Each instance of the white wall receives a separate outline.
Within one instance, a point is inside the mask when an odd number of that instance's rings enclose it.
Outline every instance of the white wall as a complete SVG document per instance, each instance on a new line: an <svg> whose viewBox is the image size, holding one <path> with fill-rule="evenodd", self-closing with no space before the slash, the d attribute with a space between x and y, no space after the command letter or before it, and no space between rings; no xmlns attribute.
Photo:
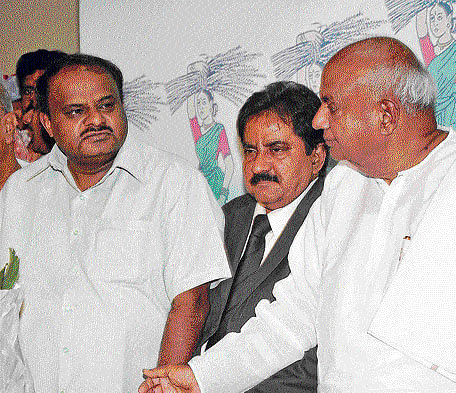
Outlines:
<svg viewBox="0 0 456 393"><path fill-rule="evenodd" d="M342 29L340 39L348 41L357 35L394 35L384 1L364 0L317 1L307 0L240 0L214 1L156 0L150 3L137 0L113 0L109 2L98 0L80 0L80 51L107 58L119 65L128 81L144 74L150 81L163 84L187 73L188 64L224 53L239 46L247 52L262 55L247 64L258 69L265 78L253 78L254 83L249 89L256 90L270 82L277 80L271 58L275 54L296 44L297 38L301 33L311 30L325 31L333 22L343 22L359 13L358 20L365 18L378 24L362 30L362 22L355 23L352 30ZM188 121L186 103L173 114L167 105L157 105L156 117L150 130L136 133L141 135L144 140L155 144L186 158L196 166L198 162ZM243 193L241 176L240 157L237 145L235 122L240 103L232 103L215 91L214 96L219 109L215 119L225 126L236 169L230 189L230 198ZM398 32L397 37L405 42L421 57L413 21ZM167 101L164 86L159 85L152 91L163 101ZM328 34L325 39L327 44L331 43ZM289 78L296 80L296 72ZM408 3L412 1L396 0Z"/></svg>

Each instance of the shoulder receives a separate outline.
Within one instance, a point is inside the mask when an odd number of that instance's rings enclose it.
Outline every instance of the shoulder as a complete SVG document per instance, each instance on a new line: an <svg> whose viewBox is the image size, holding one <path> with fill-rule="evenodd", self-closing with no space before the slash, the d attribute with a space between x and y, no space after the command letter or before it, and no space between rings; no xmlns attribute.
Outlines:
<svg viewBox="0 0 456 393"><path fill-rule="evenodd" d="M130 156L128 160L134 171L136 171L141 181L147 183L160 181L180 187L184 184L190 181L202 181L203 175L187 161L181 157L169 152L160 149L154 146L142 143L135 139L131 138L129 142L129 154Z"/></svg>
<svg viewBox="0 0 456 393"><path fill-rule="evenodd" d="M323 191L323 194L327 194L329 192L334 192L334 190L342 188L350 187L351 184L364 181L366 177L352 166L351 164L345 161L341 161L328 173L325 179Z"/></svg>
<svg viewBox="0 0 456 393"><path fill-rule="evenodd" d="M49 167L49 162L47 156L43 156L37 160L22 167L17 171L12 174L7 181L4 188L21 187L26 187L30 184L35 183L43 177L41 176Z"/></svg>
<svg viewBox="0 0 456 393"><path fill-rule="evenodd" d="M244 208L249 207L256 204L256 200L249 194L245 194L236 198L235 198L224 205L222 207L223 212L227 215Z"/></svg>

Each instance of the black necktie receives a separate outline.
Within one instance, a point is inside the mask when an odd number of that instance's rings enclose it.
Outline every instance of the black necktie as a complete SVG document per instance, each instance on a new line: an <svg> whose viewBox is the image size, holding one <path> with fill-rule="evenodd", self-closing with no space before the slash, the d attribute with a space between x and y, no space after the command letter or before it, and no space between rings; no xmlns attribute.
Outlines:
<svg viewBox="0 0 456 393"><path fill-rule="evenodd" d="M233 280L229 296L222 315L219 326L214 334L209 339L206 348L207 349L217 342L229 332L228 326L229 320L229 316L227 312L232 306L231 302L233 295L238 289L239 284L241 283L258 269L262 260L265 248L265 236L272 229L266 214L260 214L255 217L252 228L244 253L238 264Z"/></svg>
<svg viewBox="0 0 456 393"><path fill-rule="evenodd" d="M264 254L265 246L265 237L268 232L271 231L271 227L268 218L266 214L260 214L255 217L250 235L243 255L240 261L236 271L233 286L243 281L247 277L258 269L261 263Z"/></svg>

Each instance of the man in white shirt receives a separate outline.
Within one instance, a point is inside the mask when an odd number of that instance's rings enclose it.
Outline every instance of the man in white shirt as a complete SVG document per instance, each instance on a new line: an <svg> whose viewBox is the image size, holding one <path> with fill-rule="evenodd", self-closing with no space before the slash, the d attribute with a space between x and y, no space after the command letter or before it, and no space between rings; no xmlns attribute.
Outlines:
<svg viewBox="0 0 456 393"><path fill-rule="evenodd" d="M122 101L122 74L114 64L96 57L77 54L66 56L47 68L37 84L42 124L57 143L48 155L12 175L1 192L1 222L0 245L4 256L11 247L20 259L19 282L25 293L19 336L21 348L32 375L37 393L60 392L133 392L141 382L144 365L188 362L194 349L208 309L207 283L230 275L220 235L218 219L224 220L201 174L168 154L138 143L127 134L128 127Z"/></svg>
<svg viewBox="0 0 456 393"><path fill-rule="evenodd" d="M298 359L304 351L318 343L319 392L456 392L456 370L455 349L456 298L454 287L456 276L456 202L454 197L456 169L456 138L453 132L437 127L433 108L436 92L433 80L408 47L393 38L375 37L352 44L338 52L327 64L323 72L320 93L322 104L313 121L314 128L324 128L324 137L334 157L343 161L328 175L322 195L313 206L290 251L289 258L291 274L274 287L275 302L261 301L256 309L256 317L249 320L240 333L228 335L202 355L191 360L190 366L167 367L145 372L150 378L150 386L161 384L164 390L194 392L242 392L285 365Z"/></svg>
<svg viewBox="0 0 456 393"><path fill-rule="evenodd" d="M246 321L255 315L255 307L261 299L275 300L272 291L276 282L286 277L290 272L287 258L290 247L312 204L320 196L326 171L326 153L322 130L313 130L312 120L320 105L318 97L308 88L293 82L275 82L252 95L240 109L237 122L238 134L244 149L243 163L244 181L248 193L233 200L223 206L225 217L225 247L234 278L224 281L210 291L211 308L200 344L206 343L206 349L213 345L230 332L239 332ZM300 392L317 392L317 368L316 349L312 347L303 358L254 387L251 392L283 393ZM266 225L262 236L258 243L258 251L249 252L250 245L258 235L258 221L264 219Z"/></svg>

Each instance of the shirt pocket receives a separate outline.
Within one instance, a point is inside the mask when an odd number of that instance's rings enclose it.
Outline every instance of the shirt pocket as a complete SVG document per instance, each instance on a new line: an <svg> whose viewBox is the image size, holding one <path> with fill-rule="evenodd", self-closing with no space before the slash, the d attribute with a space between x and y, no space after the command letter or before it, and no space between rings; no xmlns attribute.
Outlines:
<svg viewBox="0 0 456 393"><path fill-rule="evenodd" d="M141 283L148 279L149 273L150 253L147 252L151 245L151 227L150 223L142 221L137 221L119 222L113 221L100 226L96 234L95 243L95 260L91 267L92 273L97 279L107 282L128 283Z"/></svg>

